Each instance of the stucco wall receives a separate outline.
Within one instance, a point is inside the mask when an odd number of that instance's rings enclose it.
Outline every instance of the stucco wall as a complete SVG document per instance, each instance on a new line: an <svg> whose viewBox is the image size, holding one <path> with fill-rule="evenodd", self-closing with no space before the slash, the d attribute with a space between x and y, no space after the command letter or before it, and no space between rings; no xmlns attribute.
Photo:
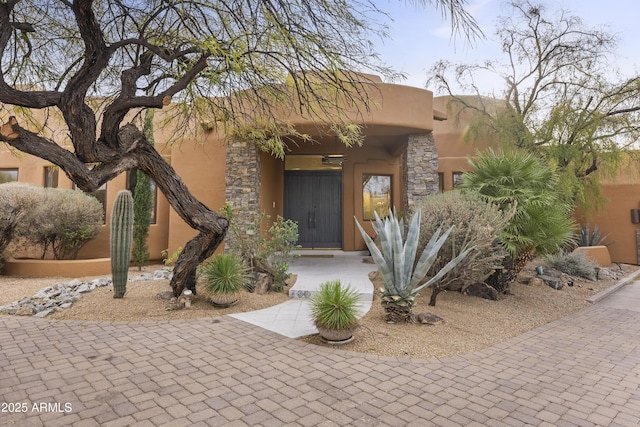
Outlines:
<svg viewBox="0 0 640 427"><path fill-rule="evenodd" d="M210 209L218 211L223 207L225 200L225 160L226 148L213 132L197 140L186 140L172 147L171 155L171 163L191 192L197 198ZM169 254L184 246L186 242L196 235L196 231L187 225L172 208L170 208L169 219L169 235L168 244Z"/></svg>
<svg viewBox="0 0 640 427"><path fill-rule="evenodd" d="M577 219L582 224L589 223L591 230L596 224L603 234L610 234L608 241L614 243L608 247L612 262L638 264L636 234L636 230L640 230L640 224L632 224L631 219L631 209L640 209L640 183L636 184L607 184L602 186L602 190L607 202L601 211L588 215L578 214Z"/></svg>
<svg viewBox="0 0 640 427"><path fill-rule="evenodd" d="M457 106L451 103L451 96L442 96L433 98L434 108L447 113L447 120L434 122L433 133L438 154L438 172L443 180L444 191L453 189L453 173L458 172L464 172L470 169L468 161L469 157L474 157L478 151L486 150L489 146L496 146L493 142L486 139L482 139L468 142L464 140L472 116L469 112L460 114Z"/></svg>

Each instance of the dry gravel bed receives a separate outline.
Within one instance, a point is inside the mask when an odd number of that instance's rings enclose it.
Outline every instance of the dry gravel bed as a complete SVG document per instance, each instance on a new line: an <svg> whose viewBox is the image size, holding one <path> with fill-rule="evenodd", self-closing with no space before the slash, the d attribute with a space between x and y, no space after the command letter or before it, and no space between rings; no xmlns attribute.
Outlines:
<svg viewBox="0 0 640 427"><path fill-rule="evenodd" d="M598 281L574 280L575 286L556 290L544 285L529 285L518 282L512 285L511 293L496 301L489 301L452 292L439 294L436 307L428 307L430 291L426 290L419 298L414 313L428 312L441 317L445 320L435 325L407 324L387 324L378 299L374 300L371 310L361 321L353 342L340 347L346 350L380 355L417 358L438 358L469 353L498 343L589 306L587 298L615 284L618 280L608 278ZM97 321L137 321L183 319L216 316L255 310L274 305L289 299L285 293L272 293L265 295L243 293L238 304L226 309L213 308L201 295L196 296L190 309L167 311L168 301L157 297L158 293L170 290L168 280L130 282L124 299L113 299L112 286L100 288L84 295L69 309L56 312L46 318L60 320L74 319ZM46 286L69 280L62 278L33 279L0 277L0 306L33 294ZM520 278L523 282L535 275L532 264L525 269ZM325 345L317 335L303 338L307 342ZM626 275L636 270L638 266L623 265ZM145 270L151 272L161 266L149 266ZM130 275L138 274L137 269L132 269Z"/></svg>

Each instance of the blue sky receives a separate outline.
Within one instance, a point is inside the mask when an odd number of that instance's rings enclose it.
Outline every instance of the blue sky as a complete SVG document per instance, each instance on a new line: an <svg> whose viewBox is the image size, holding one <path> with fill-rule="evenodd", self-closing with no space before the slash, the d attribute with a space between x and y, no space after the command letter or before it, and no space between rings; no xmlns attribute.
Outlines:
<svg viewBox="0 0 640 427"><path fill-rule="evenodd" d="M473 15L485 34L486 39L476 42L474 46L459 37L452 40L450 28L439 12L432 6L415 6L412 1L394 0L375 0L379 7L390 15L393 21L389 22L389 38L377 43L378 51L385 62L393 66L396 70L406 73L408 78L400 84L425 88L427 71L439 59L448 59L454 62L474 62L498 57L500 53L495 34L495 24L499 15L504 15L506 10L502 0L468 0L467 10ZM613 66L620 69L626 76L640 70L640 0L541 0L550 12L560 8L570 11L572 15L580 16L586 26L605 29L618 37L617 57ZM482 83L483 92L498 91L502 86L500 81L487 80Z"/></svg>

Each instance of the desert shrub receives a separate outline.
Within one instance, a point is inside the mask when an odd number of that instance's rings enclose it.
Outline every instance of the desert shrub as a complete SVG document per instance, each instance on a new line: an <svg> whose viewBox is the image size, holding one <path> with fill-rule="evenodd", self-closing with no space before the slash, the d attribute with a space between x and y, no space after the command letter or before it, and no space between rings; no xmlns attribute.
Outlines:
<svg viewBox="0 0 640 427"><path fill-rule="evenodd" d="M548 265L566 274L591 280L595 280L597 264L587 258L586 254L579 252L573 252L569 253L559 253L546 256L545 259Z"/></svg>
<svg viewBox="0 0 640 427"><path fill-rule="evenodd" d="M291 275L288 271L290 262L293 258L293 252L297 247L296 243L298 239L298 226L296 222L289 219L285 219L278 215L276 221L272 224L263 237L260 257L268 263L273 269L274 274L273 279L273 289L278 292L282 291L286 279Z"/></svg>
<svg viewBox="0 0 640 427"><path fill-rule="evenodd" d="M230 221L229 232L233 239L240 256L247 264L253 273L259 272L268 274L273 280L273 285L272 289L279 292L283 289L286 279L291 275L288 271L290 262L294 256L292 251L299 247L295 244L298 239L298 226L296 222L279 216L265 232L261 232L261 222L270 219L269 215L262 213L256 217L252 223L244 227L240 226L234 219L234 214L230 204L225 204L223 211L224 216Z"/></svg>
<svg viewBox="0 0 640 427"><path fill-rule="evenodd" d="M444 290L460 291L464 286L485 281L496 268L500 268L502 261L507 254L499 242L502 233L512 216L512 212L501 210L499 206L485 201L476 193L465 193L455 190L426 197L419 206L422 213L419 242L419 247L424 247L440 225L444 229L453 228L446 242L441 248L436 261L429 270L427 277L432 277L450 261L468 248L472 248L464 259L451 270L439 281L431 286L432 290L430 305L435 305L437 294Z"/></svg>
<svg viewBox="0 0 640 427"><path fill-rule="evenodd" d="M24 225L25 217L36 208L42 199L43 189L29 184L14 182L8 183L0 184L0 268L2 265L2 261L7 254L8 246L13 242L15 238L20 237L21 233L25 228L20 225Z"/></svg>
<svg viewBox="0 0 640 427"><path fill-rule="evenodd" d="M40 189L40 198L38 202L23 219L19 224L18 232L27 245L34 245L41 248L41 258L45 258L50 249L55 259L75 259L80 249L83 245L97 236L103 223L103 211L101 203L93 197L79 191L53 188Z"/></svg>

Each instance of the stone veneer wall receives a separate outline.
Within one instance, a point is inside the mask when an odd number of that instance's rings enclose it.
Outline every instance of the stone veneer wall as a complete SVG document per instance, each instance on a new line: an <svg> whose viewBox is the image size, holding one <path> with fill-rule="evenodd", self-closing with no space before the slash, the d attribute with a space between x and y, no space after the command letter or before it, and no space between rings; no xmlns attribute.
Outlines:
<svg viewBox="0 0 640 427"><path fill-rule="evenodd" d="M410 215L414 212L415 207L426 195L435 194L439 191L438 184L438 156L433 135L430 131L430 133L409 135L407 142L407 147L403 157L403 179L406 187L403 202L404 206L405 216Z"/></svg>
<svg viewBox="0 0 640 427"><path fill-rule="evenodd" d="M260 212L261 171L259 150L251 143L238 141L228 144L226 155L226 185L225 200L233 207L234 219L240 230L250 230L249 225L253 223ZM225 240L225 250L233 252L238 248L229 232Z"/></svg>

